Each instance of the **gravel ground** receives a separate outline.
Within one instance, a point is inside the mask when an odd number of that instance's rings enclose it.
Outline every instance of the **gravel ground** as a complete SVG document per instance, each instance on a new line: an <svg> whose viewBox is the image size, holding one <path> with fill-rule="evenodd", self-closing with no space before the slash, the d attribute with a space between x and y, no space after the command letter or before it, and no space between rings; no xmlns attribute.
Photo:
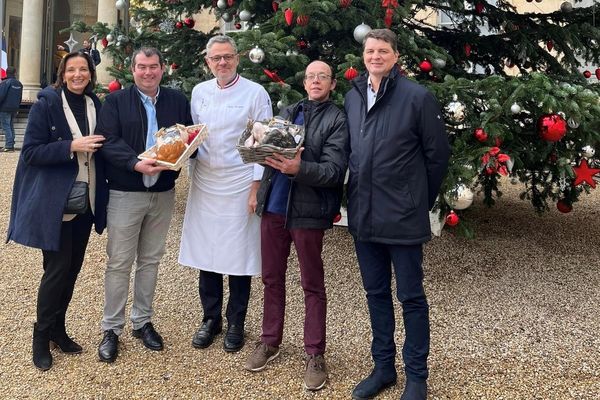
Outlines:
<svg viewBox="0 0 600 400"><path fill-rule="evenodd" d="M426 287L431 307L432 337L430 399L596 399L600 390L600 315L597 308L600 295L600 225L599 220L600 188L583 198L567 216L554 209L541 217L536 215L529 204L517 198L522 187L504 183L505 196L490 210L478 201L467 211L479 236L474 240L460 239L447 230L427 245L425 251ZM106 260L105 237L93 234L68 315L68 330L84 348L84 353L73 357L54 351L54 366L49 372L38 372L31 363L31 337L37 290L42 271L40 251L11 243L2 245L0 300L4 306L0 310L0 393L4 399L44 398L83 399L348 399L355 384L370 372L370 333L365 300L350 236L344 228L337 227L327 233L324 254L329 302L327 360L330 372L327 387L315 394L302 389L303 363L302 330L303 304L296 258L292 257L288 278L288 304L282 356L261 373L247 373L242 366L253 346L247 346L238 354L226 354L222 349L222 336L207 350L192 349L191 338L201 318L197 289L197 273L176 263L188 180L183 174L178 184L179 197L158 284L153 322L165 339L166 349L161 352L148 351L126 328L121 341L120 356L114 364L99 363L96 350L101 337L99 324L103 305L103 273ZM11 190L18 153L0 154L0 232L6 233ZM250 343L259 337L262 302L261 282L255 279L246 329ZM400 378L397 386L384 392L379 399L398 399L404 382ZM399 341L404 334L400 325L396 334Z"/></svg>

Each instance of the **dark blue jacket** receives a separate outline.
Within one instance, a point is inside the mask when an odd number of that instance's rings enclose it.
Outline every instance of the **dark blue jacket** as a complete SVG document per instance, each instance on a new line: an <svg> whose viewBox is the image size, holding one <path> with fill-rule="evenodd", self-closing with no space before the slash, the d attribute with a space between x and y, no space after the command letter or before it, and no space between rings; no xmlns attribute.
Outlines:
<svg viewBox="0 0 600 400"><path fill-rule="evenodd" d="M78 172L77 157L71 158L70 148L73 137L64 114L60 90L49 86L38 94L38 100L31 108L25 133L23 145L17 167L13 190L10 220L7 238L21 244L50 251L58 251L63 214L67 198ZM97 151L94 156L96 169L96 189L94 222L96 232L102 233L106 225L106 207L108 199L108 191L104 174L104 162ZM98 111L101 105L96 95L90 94Z"/></svg>
<svg viewBox="0 0 600 400"><path fill-rule="evenodd" d="M302 104L304 117L305 139L303 144L304 150L301 155L300 170L296 176L292 177L288 200L286 218L286 229L327 229L332 227L334 218L339 211L342 198L344 178L347 167L348 149L348 133L345 114L331 101L319 102L304 100L285 108L280 115L287 120L294 121ZM257 215L262 215L271 186L275 170L266 165L257 195Z"/></svg>
<svg viewBox="0 0 600 400"><path fill-rule="evenodd" d="M22 98L22 94L23 86L20 81L13 77L3 80L0 84L0 112L8 112L10 113L18 111Z"/></svg>
<svg viewBox="0 0 600 400"><path fill-rule="evenodd" d="M163 192L173 188L180 171L162 171L158 180L152 187L146 188L143 183L142 174L134 170L135 164L140 161L137 156L145 151L148 124L145 109L136 86L132 86L115 92L107 96L102 108L96 129L96 133L104 135L106 139L99 152L103 155L106 161L106 175L110 190ZM172 89L161 87L160 92L155 105L158 127L167 127L177 124L189 125L193 124L190 112L190 104L184 95L180 92Z"/></svg>
<svg viewBox="0 0 600 400"><path fill-rule="evenodd" d="M352 80L353 87L346 95L345 104L350 134L350 146L348 196L349 231L357 240L402 245L412 245L428 241L431 235L428 211L432 208L447 169L450 153L450 148L439 106L433 95L423 87L403 77L394 68L388 77L382 80L374 106L368 111L367 96L367 74Z"/></svg>
<svg viewBox="0 0 600 400"><path fill-rule="evenodd" d="M144 185L142 174L133 169L139 160L138 155L146 151L146 138L148 127L146 112L136 85L129 87L107 95L101 112L95 132L105 136L106 140L100 150L106 161L106 173L109 189L130 192L162 192L172 189L175 185L175 180L179 175L179 171L162 171L156 184L148 188ZM166 128L175 124L192 125L192 116L190 112L190 104L183 94L177 90L161 87L156 104L156 118L158 122L158 128Z"/></svg>

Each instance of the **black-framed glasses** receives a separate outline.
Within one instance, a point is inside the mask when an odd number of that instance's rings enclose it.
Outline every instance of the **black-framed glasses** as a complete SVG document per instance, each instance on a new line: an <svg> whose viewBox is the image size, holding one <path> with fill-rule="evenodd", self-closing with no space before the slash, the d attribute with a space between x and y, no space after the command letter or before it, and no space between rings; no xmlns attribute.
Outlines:
<svg viewBox="0 0 600 400"><path fill-rule="evenodd" d="M323 81L327 80L331 78L331 75L328 75L324 73L319 73L317 74L311 73L306 75L305 76L305 80L310 81L314 81L315 79L319 81Z"/></svg>
<svg viewBox="0 0 600 400"><path fill-rule="evenodd" d="M221 61L221 59L226 60L224 61L229 62L233 61L236 56L236 54L224 54L226 55L208 56L206 58L215 63L217 63Z"/></svg>

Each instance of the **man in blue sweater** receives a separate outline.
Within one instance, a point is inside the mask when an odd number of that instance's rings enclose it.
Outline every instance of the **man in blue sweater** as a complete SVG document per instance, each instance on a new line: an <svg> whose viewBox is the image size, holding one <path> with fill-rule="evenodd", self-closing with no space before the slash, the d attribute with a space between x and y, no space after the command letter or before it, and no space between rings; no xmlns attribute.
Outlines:
<svg viewBox="0 0 600 400"><path fill-rule="evenodd" d="M22 94L23 86L19 80L15 76L15 67L9 66L6 70L7 77L0 84L0 125L1 125L5 135L5 146L3 150L5 152L10 152L14 151L15 141L14 125L13 124L22 99Z"/></svg>

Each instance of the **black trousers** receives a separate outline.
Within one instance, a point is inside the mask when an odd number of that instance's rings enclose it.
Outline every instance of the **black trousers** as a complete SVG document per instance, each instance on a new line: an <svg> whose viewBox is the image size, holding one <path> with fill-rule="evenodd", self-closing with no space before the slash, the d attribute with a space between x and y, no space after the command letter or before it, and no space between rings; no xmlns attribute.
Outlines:
<svg viewBox="0 0 600 400"><path fill-rule="evenodd" d="M61 324L64 326L67 309L72 297L76 280L82 265L92 226L92 214L89 210L88 213L76 216L72 221L62 222L60 241L60 247L58 251L50 251L42 250L44 274L41 279L37 301L37 326L39 330L50 329Z"/></svg>
<svg viewBox="0 0 600 400"><path fill-rule="evenodd" d="M201 270L199 276L199 293L204 315L203 321L210 319L221 319L223 300L223 275L218 273L205 271ZM229 325L244 325L247 312L250 295L251 283L251 276L240 276L228 275L229 287L229 297L226 311L226 315Z"/></svg>

